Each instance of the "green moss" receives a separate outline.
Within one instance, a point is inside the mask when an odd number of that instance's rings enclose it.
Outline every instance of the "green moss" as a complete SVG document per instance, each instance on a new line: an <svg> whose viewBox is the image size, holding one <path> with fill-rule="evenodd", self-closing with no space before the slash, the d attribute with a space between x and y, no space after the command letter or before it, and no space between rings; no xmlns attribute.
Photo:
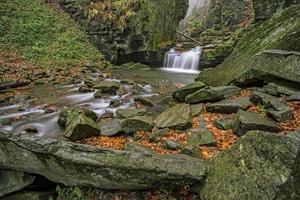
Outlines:
<svg viewBox="0 0 300 200"><path fill-rule="evenodd" d="M298 20L300 17L300 5L296 5L278 13L269 20L259 25L252 27L245 33L243 38L240 40L230 56L219 66L213 69L205 70L200 74L199 79L209 85L219 86L220 85L227 85L242 73L250 67L252 61L254 61L254 55L259 53L266 49L278 49L287 50L300 51L299 40L300 42L300 21Z"/></svg>
<svg viewBox="0 0 300 200"><path fill-rule="evenodd" d="M39 66L52 67L58 66L65 67L71 67L91 62L100 63L102 60L102 56L96 48L90 44L87 37L71 19L59 9L55 10L41 0L5 0L0 2L0 50L7 51L7 50L16 51L22 55L26 59Z"/></svg>

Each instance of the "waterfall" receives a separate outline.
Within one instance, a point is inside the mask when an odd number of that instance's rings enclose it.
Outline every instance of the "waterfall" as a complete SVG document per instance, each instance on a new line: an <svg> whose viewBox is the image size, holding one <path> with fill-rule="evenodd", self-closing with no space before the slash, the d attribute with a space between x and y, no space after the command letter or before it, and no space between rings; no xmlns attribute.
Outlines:
<svg viewBox="0 0 300 200"><path fill-rule="evenodd" d="M202 17L206 16L209 9L210 4L211 0L189 0L189 7L186 14L185 18L181 21L180 25L181 29L184 29L190 17L195 16Z"/></svg>
<svg viewBox="0 0 300 200"><path fill-rule="evenodd" d="M202 48L200 47L196 47L186 52L180 52L175 50L174 48L169 51L165 53L164 66L164 68L169 69L178 69L186 71L193 70L193 71L197 71L199 70L199 66L200 58L202 52Z"/></svg>

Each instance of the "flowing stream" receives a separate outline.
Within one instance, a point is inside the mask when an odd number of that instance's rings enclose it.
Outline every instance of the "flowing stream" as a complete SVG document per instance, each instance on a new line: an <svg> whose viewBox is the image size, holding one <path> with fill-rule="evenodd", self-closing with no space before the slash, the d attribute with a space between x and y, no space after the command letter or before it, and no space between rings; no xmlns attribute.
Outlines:
<svg viewBox="0 0 300 200"><path fill-rule="evenodd" d="M154 81L163 81L163 85L166 85L166 81L172 82L185 83L191 82L195 78L196 74L186 74L160 71L154 69L146 72L138 70L126 70L116 71L116 76L120 78L106 79L106 81L111 81L120 82L121 78L125 78L134 79L139 83L135 86L129 85L122 85L124 91L122 94L106 96L108 97L97 99L93 97L95 92L81 93L78 90L82 83L64 86L52 85L38 86L27 90L20 96L14 98L13 101L5 104L0 104L0 130L3 130L23 133L34 130L32 133L38 136L50 138L56 138L62 136L64 131L57 124L59 114L63 109L70 108L86 108L94 111L99 117L105 113L115 113L116 109L134 107L134 97L138 96L145 97L150 97L158 95L156 88L152 87ZM3 123L3 120L11 120L12 123L1 125L1 120ZM97 73L93 75L97 78Z"/></svg>

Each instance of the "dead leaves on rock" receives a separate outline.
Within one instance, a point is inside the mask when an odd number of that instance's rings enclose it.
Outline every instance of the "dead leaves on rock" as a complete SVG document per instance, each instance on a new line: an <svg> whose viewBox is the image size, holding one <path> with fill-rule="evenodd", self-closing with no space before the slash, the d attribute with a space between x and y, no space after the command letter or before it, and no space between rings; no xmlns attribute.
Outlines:
<svg viewBox="0 0 300 200"><path fill-rule="evenodd" d="M125 143L127 142L127 138L124 136L113 137L101 136L94 136L96 137L92 137L78 141L77 143L86 144L98 147L105 148L110 148L120 150L124 149Z"/></svg>

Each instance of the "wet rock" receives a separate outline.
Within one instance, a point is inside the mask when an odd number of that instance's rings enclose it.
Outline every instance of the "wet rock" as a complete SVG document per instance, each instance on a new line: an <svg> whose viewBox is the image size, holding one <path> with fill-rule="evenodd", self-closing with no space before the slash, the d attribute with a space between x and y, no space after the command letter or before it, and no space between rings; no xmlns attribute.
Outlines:
<svg viewBox="0 0 300 200"><path fill-rule="evenodd" d="M121 124L122 132L124 132L128 134L137 132L138 131L151 131L153 127L153 121L151 117L141 116L136 116L138 117L134 117L122 120Z"/></svg>
<svg viewBox="0 0 300 200"><path fill-rule="evenodd" d="M95 89L97 89L103 93L114 95L116 94L118 89L120 88L120 84L116 82L112 81L104 81L98 84L93 87Z"/></svg>
<svg viewBox="0 0 300 200"><path fill-rule="evenodd" d="M272 116L274 118L279 122L284 122L291 119L293 116L292 110L289 107L284 101L278 98L268 94L258 91L254 91L251 97L251 101L252 101L257 104L263 105L264 107L267 111L268 115Z"/></svg>
<svg viewBox="0 0 300 200"><path fill-rule="evenodd" d="M263 87L263 89L265 92L275 96L280 96L285 95L289 96L294 95L297 91L297 89L287 86L281 85L274 83L269 83L269 84Z"/></svg>
<svg viewBox="0 0 300 200"><path fill-rule="evenodd" d="M122 119L129 118L139 116L143 116L147 114L146 108L145 110L144 108L138 109L134 109L131 108L127 109L118 109L116 112L116 116L119 118L124 118Z"/></svg>
<svg viewBox="0 0 300 200"><path fill-rule="evenodd" d="M98 92L97 90L94 94L94 98L102 98L106 96L106 94L105 94L98 90Z"/></svg>
<svg viewBox="0 0 300 200"><path fill-rule="evenodd" d="M132 142L129 142L128 144L127 142L124 148L124 150L129 151L135 152L136 153L140 153L145 155L149 155L157 153L156 152L150 148L140 145L137 144Z"/></svg>
<svg viewBox="0 0 300 200"><path fill-rule="evenodd" d="M0 198L5 195L15 192L24 188L27 186L31 185L34 182L35 178L34 176L28 175L22 172L6 170L0 170Z"/></svg>
<svg viewBox="0 0 300 200"><path fill-rule="evenodd" d="M64 135L67 138L72 141L76 141L82 139L92 136L96 135L100 135L100 128L98 124L95 121L83 114L79 114L81 115L77 115L76 118L73 118L69 120L68 121Z"/></svg>
<svg viewBox="0 0 300 200"><path fill-rule="evenodd" d="M12 125L13 121L13 119L11 118L3 118L5 119L0 119L0 124L3 126L8 126Z"/></svg>
<svg viewBox="0 0 300 200"><path fill-rule="evenodd" d="M152 132L149 136L149 140L150 142L154 142L156 141L158 137L162 137L166 135L166 134L170 132L170 129L169 128L165 128L163 129L159 129Z"/></svg>
<svg viewBox="0 0 300 200"><path fill-rule="evenodd" d="M199 81L192 83L185 86L175 91L172 95L173 99L180 102L184 102L186 97L186 96L192 94L205 87L205 84L203 82Z"/></svg>
<svg viewBox="0 0 300 200"><path fill-rule="evenodd" d="M296 93L288 98L288 101L294 101L299 102L300 100L300 92L296 92Z"/></svg>
<svg viewBox="0 0 300 200"><path fill-rule="evenodd" d="M121 121L118 119L109 119L105 120L105 121L101 123L101 135L108 136L113 136L121 132L122 130L121 125Z"/></svg>
<svg viewBox="0 0 300 200"><path fill-rule="evenodd" d="M99 117L97 121L98 122L102 122L108 119L112 119L114 117L114 113L109 111L107 111Z"/></svg>
<svg viewBox="0 0 300 200"><path fill-rule="evenodd" d="M44 109L44 112L47 113L53 113L57 111L57 108L55 107L48 107Z"/></svg>
<svg viewBox="0 0 300 200"><path fill-rule="evenodd" d="M215 103L209 104L207 105L206 109L208 112L219 113L226 113L231 114L229 113L234 113L239 112L237 111L241 109L243 110L247 110L252 104L249 97L242 97L235 99L223 100Z"/></svg>
<svg viewBox="0 0 300 200"><path fill-rule="evenodd" d="M130 79L123 79L122 81L121 79L121 84L130 85L135 85L136 84L134 80Z"/></svg>
<svg viewBox="0 0 300 200"><path fill-rule="evenodd" d="M93 89L88 87L84 85L79 87L79 92L82 93L87 93L95 91Z"/></svg>
<svg viewBox="0 0 300 200"><path fill-rule="evenodd" d="M245 134L249 131L254 130L258 130L272 132L278 133L277 132L281 131L281 130L280 126L279 126L273 122L263 117L256 113L253 113L240 110L237 114L233 129L234 133L240 136L244 135Z"/></svg>
<svg viewBox="0 0 300 200"><path fill-rule="evenodd" d="M167 140L166 139L165 144L166 149L173 150L177 150L181 149L181 144L178 143L172 140Z"/></svg>
<svg viewBox="0 0 300 200"><path fill-rule="evenodd" d="M227 97L234 96L239 94L241 89L235 86L223 86L219 87L207 87L203 88L192 94L187 95L184 102L193 104L198 103L209 101L216 101L224 99Z"/></svg>
<svg viewBox="0 0 300 200"><path fill-rule="evenodd" d="M110 104L111 107L118 107L122 105L130 103L130 99L126 98L122 98L120 99L116 99L111 101Z"/></svg>
<svg viewBox="0 0 300 200"><path fill-rule="evenodd" d="M205 107L204 104L200 103L201 104L195 104L191 105L191 110L193 118L194 117L199 115L205 111Z"/></svg>
<svg viewBox="0 0 300 200"><path fill-rule="evenodd" d="M58 122L57 122L60 127L65 128L67 123L72 120L72 119L77 117L78 115L83 114L88 117L95 121L97 120L97 115L96 113L92 111L87 109L77 108L72 108L74 109L67 110L63 110L59 115Z"/></svg>
<svg viewBox="0 0 300 200"><path fill-rule="evenodd" d="M190 107L188 104L180 104L169 108L158 116L157 117L155 120L155 124L157 128L167 128L186 129L192 126L192 115Z"/></svg>
<svg viewBox="0 0 300 200"><path fill-rule="evenodd" d="M233 128L234 123L234 119L233 119L230 117L225 117L224 119L218 118L214 121L215 126L220 129L224 130L228 130Z"/></svg>
<svg viewBox="0 0 300 200"><path fill-rule="evenodd" d="M202 188L199 192L201 199L209 200L224 199L295 199L299 199L299 186L300 146L299 133L293 133L287 136L278 134L258 131L250 131L229 149L219 154L212 162L210 166L210 170Z"/></svg>
<svg viewBox="0 0 300 200"><path fill-rule="evenodd" d="M137 97L134 98L134 101L142 104L142 105L151 107L155 105L149 98L137 96Z"/></svg>
<svg viewBox="0 0 300 200"><path fill-rule="evenodd" d="M33 136L26 134L14 134L0 131L0 166L6 168L28 172L41 175L54 182L70 186L87 186L110 190L141 190L157 188L167 188L185 185L199 186L203 180L206 173L206 164L199 159L195 159L187 156L171 155L158 155L154 154L147 156L132 152L100 148L87 145L83 145L61 140L49 139Z"/></svg>
<svg viewBox="0 0 300 200"><path fill-rule="evenodd" d="M25 129L26 133L33 133L31 134L36 133L37 133L40 131L35 127L26 127Z"/></svg>

